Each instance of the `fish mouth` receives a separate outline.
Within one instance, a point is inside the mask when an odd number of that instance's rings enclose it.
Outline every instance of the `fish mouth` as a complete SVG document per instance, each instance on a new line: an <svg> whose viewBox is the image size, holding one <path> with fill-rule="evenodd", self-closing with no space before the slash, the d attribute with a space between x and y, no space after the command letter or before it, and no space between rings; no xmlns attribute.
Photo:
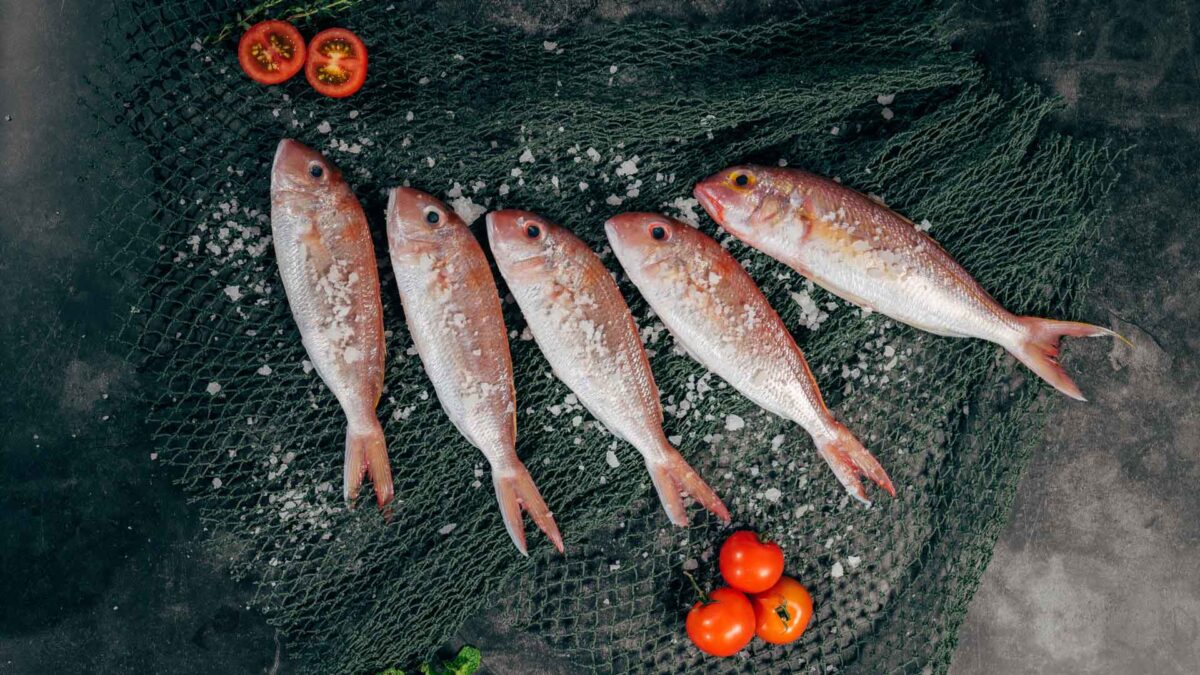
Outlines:
<svg viewBox="0 0 1200 675"><path fill-rule="evenodd" d="M704 183L699 183L694 186L693 193L695 197L714 220L719 224L724 225L724 208L719 199L714 188Z"/></svg>
<svg viewBox="0 0 1200 675"><path fill-rule="evenodd" d="M485 227L489 242L494 242L495 240L496 227L495 222L495 211L490 211L485 216Z"/></svg>

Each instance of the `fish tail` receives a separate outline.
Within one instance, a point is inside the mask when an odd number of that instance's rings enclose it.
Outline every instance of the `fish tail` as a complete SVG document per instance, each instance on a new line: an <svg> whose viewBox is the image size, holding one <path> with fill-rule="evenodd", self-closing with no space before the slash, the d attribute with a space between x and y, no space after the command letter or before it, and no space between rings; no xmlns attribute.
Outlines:
<svg viewBox="0 0 1200 675"><path fill-rule="evenodd" d="M1109 329L1085 323L1045 319L1034 317L1018 317L1025 330L1023 337L1016 347L1007 347L1012 354L1045 381L1064 394L1079 401L1086 401L1079 388L1058 362L1060 340L1063 336L1078 337L1089 337L1112 336L1125 340Z"/></svg>
<svg viewBox="0 0 1200 675"><path fill-rule="evenodd" d="M678 526L685 526L689 523L681 492L685 492L724 522L731 522L729 511L717 495L688 463L678 451L664 442L664 446L653 457L647 456L646 465L663 507L672 523Z"/></svg>
<svg viewBox="0 0 1200 675"><path fill-rule="evenodd" d="M364 430L352 428L348 429L345 448L344 479L344 498L351 505L357 497L364 478L369 475L373 485L379 509L384 510L395 494L384 434L379 422L373 419L371 425Z"/></svg>
<svg viewBox="0 0 1200 675"><path fill-rule="evenodd" d="M517 462L515 467L509 467L499 470L493 468L493 480L496 496L507 532L519 551L528 556L522 516L522 509L528 512L533 521L546 535L560 553L564 552L563 540L552 514L524 465Z"/></svg>
<svg viewBox="0 0 1200 675"><path fill-rule="evenodd" d="M888 492L890 496L895 497L895 489L888 475L879 462L845 426L835 420L830 420L834 428L833 435L816 440L818 452L832 470L839 481L850 495L868 506L872 503L867 497L861 478L866 477Z"/></svg>

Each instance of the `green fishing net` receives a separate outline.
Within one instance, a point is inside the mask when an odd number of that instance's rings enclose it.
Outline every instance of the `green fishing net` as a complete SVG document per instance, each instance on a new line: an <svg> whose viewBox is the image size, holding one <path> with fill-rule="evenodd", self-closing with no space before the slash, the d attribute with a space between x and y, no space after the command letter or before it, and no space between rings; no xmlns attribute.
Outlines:
<svg viewBox="0 0 1200 675"><path fill-rule="evenodd" d="M238 70L232 37L213 40L244 8L236 2L121 2L104 28L119 58L94 77L103 123L129 139L127 184L117 186L104 224L132 298L126 338L145 377L157 454L199 506L216 553L258 587L254 603L285 633L290 651L314 672L372 672L425 659L472 618L531 636L575 671L941 672L947 668L957 630L987 560L1052 393L992 345L927 335L840 302L775 262L720 234L691 199L692 182L732 162L782 162L839 178L919 221L1009 309L1070 318L1083 290L1096 205L1111 177L1108 150L1044 130L1053 103L1027 89L998 90L968 55L949 49L943 16L919 2L873 2L726 27L634 20L534 35L490 25L431 21L382 2L339 2L295 20L305 36L332 24L356 30L370 46L370 75L362 92L341 102L317 96L300 77L270 89L252 83ZM799 642L783 647L755 642L735 659L705 659L684 637L683 615L694 599L682 571L714 584L716 547L728 531L696 506L691 528L670 527L636 451L607 434L550 373L512 301L506 303L519 405L519 451L566 536L563 558L529 525L530 558L519 557L504 532L483 458L457 434L438 406L403 323L383 239L384 189L408 183L446 199L481 231L481 211L504 206L535 210L581 234L619 272L603 236L603 219L624 210L658 210L691 220L726 243L766 291L804 350L831 407L880 459L899 490L868 509L848 499L801 429L759 410L683 354L624 277L622 285L646 342L666 410L665 430L743 524L773 536L786 548L790 573L809 586L816 605L814 623ZM368 213L380 262L388 343L386 390L380 408L396 478L395 518L387 523L365 497L353 512L340 500L344 417L307 360L282 291L269 240L269 170L275 144L285 136L319 149L340 165Z"/></svg>

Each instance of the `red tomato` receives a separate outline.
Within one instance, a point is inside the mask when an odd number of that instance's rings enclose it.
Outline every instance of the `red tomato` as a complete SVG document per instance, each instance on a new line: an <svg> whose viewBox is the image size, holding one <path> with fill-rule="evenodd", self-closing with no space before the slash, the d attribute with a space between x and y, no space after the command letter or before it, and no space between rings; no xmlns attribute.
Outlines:
<svg viewBox="0 0 1200 675"><path fill-rule="evenodd" d="M723 577L730 586L747 593L757 593L767 590L779 580L784 568L784 556L779 546L772 542L761 542L756 534L750 531L742 530L731 535L722 546L719 556L719 567Z"/></svg>
<svg viewBox="0 0 1200 675"><path fill-rule="evenodd" d="M755 619L754 611L747 597L739 591L723 586L711 592L707 602L697 602L688 613L686 621L687 634L693 643L702 651L713 656L726 657L735 654L748 644L754 635Z"/></svg>
<svg viewBox="0 0 1200 675"><path fill-rule="evenodd" d="M784 644L792 642L799 638L809 624L813 613L812 598L806 588L793 578L784 576L771 588L761 593L755 594L751 601L756 615L756 634L767 643Z"/></svg>
<svg viewBox="0 0 1200 675"><path fill-rule="evenodd" d="M342 98L352 95L360 89L365 81L368 62L366 49L362 41L351 31L340 28L331 28L318 33L309 44L307 61L305 65L305 75L310 84L321 94L335 98Z"/></svg>
<svg viewBox="0 0 1200 675"><path fill-rule="evenodd" d="M239 41L238 52L239 63L244 72L253 80L260 83L270 85L281 83L295 75L304 66L306 53L305 44L298 30L289 23L277 20L266 20L254 25L245 32Z"/></svg>

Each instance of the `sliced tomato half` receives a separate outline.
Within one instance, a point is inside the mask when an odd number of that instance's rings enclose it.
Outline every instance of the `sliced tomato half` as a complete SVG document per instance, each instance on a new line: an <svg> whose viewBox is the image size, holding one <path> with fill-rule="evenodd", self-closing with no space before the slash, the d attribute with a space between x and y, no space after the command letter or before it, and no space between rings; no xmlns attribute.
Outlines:
<svg viewBox="0 0 1200 675"><path fill-rule="evenodd" d="M366 49L361 39L352 32L341 28L331 28L318 33L309 43L305 72L307 80L318 92L329 97L340 98L350 96L359 90L365 81L368 62Z"/></svg>
<svg viewBox="0 0 1200 675"><path fill-rule="evenodd" d="M281 83L298 73L305 63L306 53L305 43L299 31L292 24L279 20L266 20L254 25L245 32L239 41L238 56L241 67L250 78L259 83L270 85Z"/></svg>

